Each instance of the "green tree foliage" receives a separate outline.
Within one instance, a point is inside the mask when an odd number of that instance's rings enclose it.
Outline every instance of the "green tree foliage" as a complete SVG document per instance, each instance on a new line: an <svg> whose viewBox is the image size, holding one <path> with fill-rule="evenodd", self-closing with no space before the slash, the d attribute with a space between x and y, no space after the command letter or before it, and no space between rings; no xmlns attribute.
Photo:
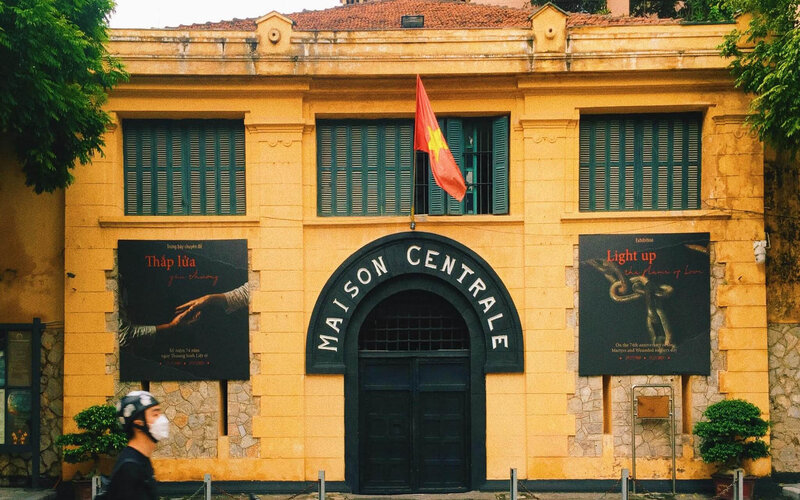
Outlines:
<svg viewBox="0 0 800 500"><path fill-rule="evenodd" d="M722 55L734 58L730 65L737 87L754 96L751 106L753 113L749 118L749 122L761 140L780 150L796 153L800 150L800 30L798 26L800 0L730 0L730 5L739 11L753 15L745 31L735 31L727 37L722 47Z"/></svg>
<svg viewBox="0 0 800 500"><path fill-rule="evenodd" d="M685 21L709 23L716 22L728 22L734 19L735 12L728 0L685 0L682 7L679 11L679 17L682 17Z"/></svg>
<svg viewBox="0 0 800 500"><path fill-rule="evenodd" d="M765 436L770 423L761 418L761 412L758 407L744 400L738 399L720 401L707 407L703 414L706 420L695 423L693 431L700 439L699 451L704 463L717 463L727 468L741 467L742 459L756 459L769 456L769 449L767 444L760 438Z"/></svg>
<svg viewBox="0 0 800 500"><path fill-rule="evenodd" d="M75 162L87 165L94 153L101 153L102 136L111 118L101 109L109 90L118 82L127 77L120 62L109 55L105 45L107 41L107 16L113 9L113 0L0 0L0 134L7 136L14 145L16 153L26 177L26 183L38 193L68 186L73 180L71 170Z"/></svg>

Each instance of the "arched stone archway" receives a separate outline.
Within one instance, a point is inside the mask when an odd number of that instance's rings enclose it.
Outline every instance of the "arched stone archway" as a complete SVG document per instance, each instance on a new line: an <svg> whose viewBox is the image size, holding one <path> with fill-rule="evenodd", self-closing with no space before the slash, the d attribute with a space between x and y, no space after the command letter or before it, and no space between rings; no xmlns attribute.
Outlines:
<svg viewBox="0 0 800 500"><path fill-rule="evenodd" d="M334 272L320 293L311 316L306 343L306 373L346 373L348 368L345 362L345 346L352 319L362 303L380 285L403 276L424 276L430 279L434 289L437 283L454 291L466 300L466 305L478 319L478 327L486 355L483 369L484 373L501 372L522 372L524 368L524 352L522 331L518 314L506 287L488 263L472 250L449 238L425 232L405 232L380 238L355 252Z"/></svg>

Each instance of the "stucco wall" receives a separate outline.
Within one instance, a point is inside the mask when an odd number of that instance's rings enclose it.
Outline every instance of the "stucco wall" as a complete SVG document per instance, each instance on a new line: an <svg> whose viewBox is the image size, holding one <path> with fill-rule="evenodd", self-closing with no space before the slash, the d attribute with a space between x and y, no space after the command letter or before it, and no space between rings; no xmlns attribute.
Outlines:
<svg viewBox="0 0 800 500"><path fill-rule="evenodd" d="M307 321L322 285L343 261L362 246L382 236L407 229L407 217L319 219L316 215L315 116L410 116L414 98L411 90L374 103L366 98L398 83L378 80L365 90L363 83L342 83L337 92L301 90L277 81L261 100L243 96L238 90L247 86L207 84L189 90L169 83L174 99L166 100L136 91L136 81L108 103L119 119L157 109L158 117L242 113L246 125L247 215L234 217L124 217L122 195L121 126L108 132L106 157L96 167L79 169L78 184L67 192L67 268L75 274L67 291L65 405L67 418L88 404L132 388L116 382L114 272L118 239L190 239L247 238L251 276L259 275L259 288L251 295L251 382L228 389L229 399L243 393L235 411L248 413L252 426L243 425L249 451L241 452L233 437L240 429L220 432L218 383L152 383L151 389L164 397L178 439L156 453L157 475L161 480L195 480L212 469L226 479L309 481L323 468L330 480L344 480L344 390L342 376L305 375L304 358ZM714 360L712 377L692 377L689 418L695 421L708 401L728 396L745 397L768 409L764 273L753 261L751 240L763 234L760 220L740 212L761 204L761 147L742 125L746 101L721 83L699 88L691 81L676 82L657 76L627 92L625 103L644 111L656 97L678 109L707 102L703 130L703 200L715 208L683 213L637 213L634 217L578 213L576 192L578 127L582 107L618 110L619 96L606 94L614 80L598 76L587 89L587 81L567 78L544 93L534 80L518 84L509 80L473 79L474 88L456 96L446 93L449 81L429 86L439 113L510 113L511 214L507 216L418 217L417 228L451 237L479 253L503 279L521 315L525 341L526 373L486 375L486 423L487 479L503 479L514 466L528 479L616 478L621 467L628 467L626 393L634 379L616 379L612 387L614 418L611 435L577 423L576 410L570 403L582 385L575 375L575 282L568 279L579 234L633 232L710 232L714 250L712 315ZM642 447L638 469L645 477L669 477L669 456L664 445L665 436L652 430L653 447ZM679 478L704 477L710 470L695 457L690 434L679 439ZM592 452L578 451L572 446L583 439L595 442ZM766 461L753 471L770 470ZM681 385L673 379L679 399Z"/></svg>
<svg viewBox="0 0 800 500"><path fill-rule="evenodd" d="M41 370L41 449L40 474L54 479L61 475L60 456L53 440L61 434L62 420L63 362L64 224L64 191L36 195L30 187L25 186L25 179L9 142L0 136L0 244L0 323L30 323L37 316L47 325L42 335ZM27 456L1 455L0 460L0 483L5 484L30 475L31 461Z"/></svg>
<svg viewBox="0 0 800 500"><path fill-rule="evenodd" d="M46 323L63 321L64 266L63 262L64 240L64 190L36 195L30 187L25 186L25 176L16 160L12 145L0 136L0 214L0 232L3 236L0 242L0 322L30 322L36 316Z"/></svg>

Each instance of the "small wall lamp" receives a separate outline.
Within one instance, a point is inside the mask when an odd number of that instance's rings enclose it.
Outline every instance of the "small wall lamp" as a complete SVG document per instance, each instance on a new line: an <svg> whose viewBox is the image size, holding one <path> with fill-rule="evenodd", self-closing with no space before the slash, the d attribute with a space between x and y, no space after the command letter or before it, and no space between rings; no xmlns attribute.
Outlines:
<svg viewBox="0 0 800 500"><path fill-rule="evenodd" d="M753 246L755 261L757 264L761 264L765 263L766 257L766 252L768 248L770 248L769 234L766 232L766 239L762 240L757 240L753 242Z"/></svg>

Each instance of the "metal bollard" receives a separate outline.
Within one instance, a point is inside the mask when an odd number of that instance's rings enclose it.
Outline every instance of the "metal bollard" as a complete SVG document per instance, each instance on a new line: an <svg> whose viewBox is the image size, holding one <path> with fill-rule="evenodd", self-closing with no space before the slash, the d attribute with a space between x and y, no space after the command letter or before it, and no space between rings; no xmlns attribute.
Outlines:
<svg viewBox="0 0 800 500"><path fill-rule="evenodd" d="M622 469L621 476L621 500L628 500L629 476L629 469Z"/></svg>
<svg viewBox="0 0 800 500"><path fill-rule="evenodd" d="M517 500L518 495L517 468L510 468L510 500Z"/></svg>
<svg viewBox="0 0 800 500"><path fill-rule="evenodd" d="M734 485L733 496L734 500L743 500L744 496L744 489L743 484L744 474L744 470L740 468L734 470L734 480L733 487Z"/></svg>
<svg viewBox="0 0 800 500"><path fill-rule="evenodd" d="M204 491L205 495L204 496L205 500L211 500L211 475L209 474L205 474L204 477Z"/></svg>
<svg viewBox="0 0 800 500"><path fill-rule="evenodd" d="M326 496L325 487L325 471L321 469L318 473L319 487L319 500L325 500L325 494Z"/></svg>
<svg viewBox="0 0 800 500"><path fill-rule="evenodd" d="M100 491L101 483L101 475L96 475L91 477L91 496L92 500L95 498Z"/></svg>

